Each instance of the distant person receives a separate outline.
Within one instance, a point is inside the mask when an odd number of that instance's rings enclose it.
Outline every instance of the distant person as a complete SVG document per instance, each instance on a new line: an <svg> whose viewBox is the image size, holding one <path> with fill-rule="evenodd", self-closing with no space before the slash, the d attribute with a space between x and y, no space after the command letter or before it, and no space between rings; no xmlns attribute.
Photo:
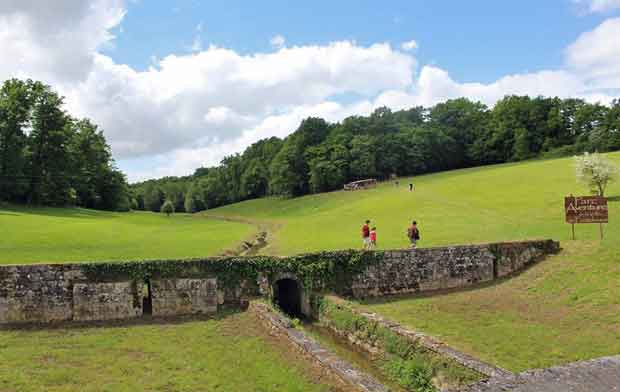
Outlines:
<svg viewBox="0 0 620 392"><path fill-rule="evenodd" d="M362 228L363 249L369 249L370 247L370 225L369 227L370 220L366 220L366 221Z"/></svg>
<svg viewBox="0 0 620 392"><path fill-rule="evenodd" d="M413 191L413 187L414 187L413 183L409 183L409 188L410 192Z"/></svg>
<svg viewBox="0 0 620 392"><path fill-rule="evenodd" d="M370 247L374 249L375 247L376 249L377 240L377 236L376 227L373 227L370 232Z"/></svg>
<svg viewBox="0 0 620 392"><path fill-rule="evenodd" d="M413 221L411 226L408 228L407 233L408 237L410 241L410 245L411 249L415 249L417 245L417 241L421 240L420 239L420 232L417 226L417 222Z"/></svg>

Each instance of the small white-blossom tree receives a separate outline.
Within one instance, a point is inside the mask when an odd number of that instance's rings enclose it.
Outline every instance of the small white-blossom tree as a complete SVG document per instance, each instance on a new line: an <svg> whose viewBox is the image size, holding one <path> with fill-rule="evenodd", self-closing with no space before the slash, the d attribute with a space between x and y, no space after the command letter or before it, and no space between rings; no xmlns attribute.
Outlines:
<svg viewBox="0 0 620 392"><path fill-rule="evenodd" d="M597 194L603 198L607 186L610 182L614 181L617 176L619 170L605 157L597 153L590 154L586 152L584 155L575 157L576 174L577 180L584 183L589 186L593 194Z"/></svg>

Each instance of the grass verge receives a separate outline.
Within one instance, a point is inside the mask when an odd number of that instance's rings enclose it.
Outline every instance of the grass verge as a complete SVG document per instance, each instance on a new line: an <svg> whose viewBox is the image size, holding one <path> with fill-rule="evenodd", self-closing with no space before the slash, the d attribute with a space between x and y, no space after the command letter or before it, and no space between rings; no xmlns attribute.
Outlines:
<svg viewBox="0 0 620 392"><path fill-rule="evenodd" d="M332 390L309 364L290 352L287 346L271 337L261 328L257 328L258 322L250 312L225 314L216 319L187 321L180 323L127 325L98 327L94 326L81 328L65 327L47 330L0 330L0 391L14 392L127 391L277 391L326 392Z"/></svg>

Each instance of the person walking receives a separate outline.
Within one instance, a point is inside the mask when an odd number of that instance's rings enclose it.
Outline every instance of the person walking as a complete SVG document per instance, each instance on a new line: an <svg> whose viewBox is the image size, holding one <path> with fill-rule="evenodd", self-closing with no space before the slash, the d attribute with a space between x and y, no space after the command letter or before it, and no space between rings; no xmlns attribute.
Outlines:
<svg viewBox="0 0 620 392"><path fill-rule="evenodd" d="M420 232L417 226L417 222L413 221L411 226L408 228L407 233L408 237L410 241L410 247L411 249L415 249L417 245L417 241L421 240L420 239Z"/></svg>
<svg viewBox="0 0 620 392"><path fill-rule="evenodd" d="M366 220L364 226L363 224L362 229L363 249L368 250L370 247L370 228L369 223L370 225L370 220Z"/></svg>
<svg viewBox="0 0 620 392"><path fill-rule="evenodd" d="M375 249L377 245L377 236L376 227L373 227L370 232L370 247L373 249Z"/></svg>

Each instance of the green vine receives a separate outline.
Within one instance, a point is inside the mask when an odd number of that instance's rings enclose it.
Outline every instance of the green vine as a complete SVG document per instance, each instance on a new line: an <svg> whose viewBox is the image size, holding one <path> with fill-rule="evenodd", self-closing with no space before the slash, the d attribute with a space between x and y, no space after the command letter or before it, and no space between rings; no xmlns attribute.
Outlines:
<svg viewBox="0 0 620 392"><path fill-rule="evenodd" d="M198 259L109 262L82 264L81 269L87 278L93 281L115 281L126 279L141 281L154 278L203 278L214 277L218 279L218 285L230 288L238 287L241 281L256 282L260 274L265 275L271 282L280 273L292 273L300 279L306 290L318 290L329 289L345 295L354 277L368 267L383 260L383 252L367 252L352 250L341 251L324 252L285 257L256 256L252 257L233 257Z"/></svg>

